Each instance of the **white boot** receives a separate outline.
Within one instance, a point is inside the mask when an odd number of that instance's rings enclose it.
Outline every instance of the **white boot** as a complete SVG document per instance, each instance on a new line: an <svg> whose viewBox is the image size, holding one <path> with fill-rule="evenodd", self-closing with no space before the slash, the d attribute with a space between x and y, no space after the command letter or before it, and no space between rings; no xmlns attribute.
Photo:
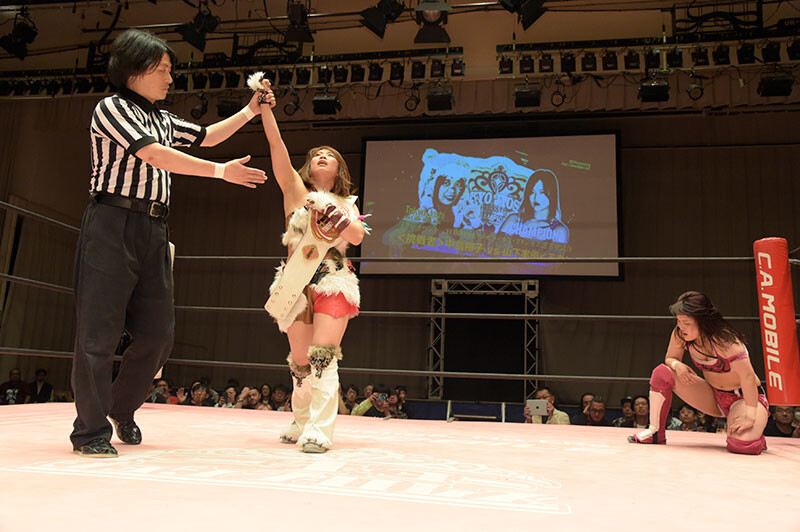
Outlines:
<svg viewBox="0 0 800 532"><path fill-rule="evenodd" d="M309 365L301 366L297 366L293 361L290 354L287 358L293 382L292 401L291 400L294 419L291 424L284 428L280 434L280 442L295 444L303 431L303 429L308 420L312 393L309 378L311 370Z"/></svg>
<svg viewBox="0 0 800 532"><path fill-rule="evenodd" d="M311 386L311 398L308 419L297 442L302 447L304 452L315 453L325 452L332 444L335 421L338 413L338 391L339 387L338 370L338 361L341 357L341 350L338 346L326 345L312 345L309 350L309 361L312 368L312 373L309 378Z"/></svg>

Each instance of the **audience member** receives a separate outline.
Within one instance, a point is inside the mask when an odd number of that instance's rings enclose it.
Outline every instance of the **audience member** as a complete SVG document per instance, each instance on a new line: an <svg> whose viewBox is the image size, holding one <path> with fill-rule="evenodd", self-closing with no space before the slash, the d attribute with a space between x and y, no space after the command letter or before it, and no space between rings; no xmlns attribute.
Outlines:
<svg viewBox="0 0 800 532"><path fill-rule="evenodd" d="M400 404L398 395L396 392L392 392L387 399L387 410L386 417L396 418L401 419L408 419L408 415L399 408Z"/></svg>
<svg viewBox="0 0 800 532"><path fill-rule="evenodd" d="M532 415L528 405L525 406L524 411L525 423L543 424L554 424L569 425L570 421L569 417L565 412L558 410L555 406L556 399L548 387L541 387L535 392L534 399L547 400L547 416L537 415Z"/></svg>
<svg viewBox="0 0 800 532"><path fill-rule="evenodd" d="M279 384L274 387L272 392L270 401L268 405L270 410L279 411L291 411L291 408L289 404L289 391L283 384Z"/></svg>
<svg viewBox="0 0 800 532"><path fill-rule="evenodd" d="M388 406L389 388L380 384L373 387L371 395L352 410L351 415L371 417L387 417L388 413Z"/></svg>
<svg viewBox="0 0 800 532"><path fill-rule="evenodd" d="M44 403L53 401L54 395L54 390L52 385L46 381L47 371L42 368L36 370L34 381L30 383L29 388L32 403Z"/></svg>
<svg viewBox="0 0 800 532"><path fill-rule="evenodd" d="M605 416L606 412L606 407L605 400L598 396L593 396L586 411L587 411L586 419L584 423L571 423L574 424L582 424L590 426L611 426L611 424Z"/></svg>
<svg viewBox="0 0 800 532"><path fill-rule="evenodd" d="M594 398L594 394L587 392L581 396L581 412L575 415L571 419L571 424L576 425L586 425L589 407L593 398Z"/></svg>
<svg viewBox="0 0 800 532"><path fill-rule="evenodd" d="M240 393L236 401L234 408L261 410L269 410L268 406L262 403L261 399L261 395L258 389L245 386Z"/></svg>
<svg viewBox="0 0 800 532"><path fill-rule="evenodd" d="M191 396L185 400L180 404L191 406L201 406L206 407L214 405L209 396L208 389L205 384L198 382L192 386L191 392Z"/></svg>
<svg viewBox="0 0 800 532"><path fill-rule="evenodd" d="M671 425L667 430L674 430L689 431L704 432L704 428L699 424L698 417L698 411L690 405L684 404L679 411L679 415L680 425Z"/></svg>
<svg viewBox="0 0 800 532"><path fill-rule="evenodd" d="M225 408L234 408L236 404L237 398L237 394L236 389L232 386L228 386L220 396L219 401L215 405L216 407Z"/></svg>
<svg viewBox="0 0 800 532"><path fill-rule="evenodd" d="M359 394L359 390L353 383L346 388L344 396L344 402L345 406L348 410L348 412L352 412L352 410L357 404L357 399Z"/></svg>
<svg viewBox="0 0 800 532"><path fill-rule="evenodd" d="M262 384L260 389L262 398L261 402L268 406L271 399L272 391L270 385L265 383L266 384Z"/></svg>
<svg viewBox="0 0 800 532"><path fill-rule="evenodd" d="M616 418L612 421L612 425L616 427L622 427L624 422L625 423L633 419L634 417L633 407L632 409L633 398L630 396L625 396L621 401L621 406L622 416Z"/></svg>
<svg viewBox="0 0 800 532"><path fill-rule="evenodd" d="M219 393L213 389L210 385L210 380L206 377L202 377L196 381L204 385L206 389L208 397L209 406L215 405L219 400Z"/></svg>
<svg viewBox="0 0 800 532"><path fill-rule="evenodd" d="M633 399L632 406L634 415L632 419L626 421L620 426L630 428L647 428L649 421L649 400L648 396L642 395L638 395Z"/></svg>
<svg viewBox="0 0 800 532"><path fill-rule="evenodd" d="M408 404L406 400L407 396L407 388L403 385L399 385L395 387L395 391L398 397L398 402L397 409L399 413L405 415L405 418L413 418L413 411L412 407Z"/></svg>
<svg viewBox="0 0 800 532"><path fill-rule="evenodd" d="M146 402L153 403L165 404L169 403L169 385L166 379L154 379L152 388Z"/></svg>
<svg viewBox="0 0 800 532"><path fill-rule="evenodd" d="M360 401L366 400L370 398L373 392L373 390L374 386L371 384L367 384L364 388L363 392L364 394L363 398L360 399Z"/></svg>
<svg viewBox="0 0 800 532"><path fill-rule="evenodd" d="M340 381L337 393L338 398L337 414L349 415L350 411L344 401L343 395L343 389Z"/></svg>
<svg viewBox="0 0 800 532"><path fill-rule="evenodd" d="M31 399L27 383L23 382L21 378L21 371L17 368L12 368L9 373L9 381L0 384L0 404L7 405L29 403Z"/></svg>
<svg viewBox="0 0 800 532"><path fill-rule="evenodd" d="M793 408L790 406L772 406L772 414L767 423L764 433L765 436L787 437L800 438L800 423L793 428L794 417Z"/></svg>

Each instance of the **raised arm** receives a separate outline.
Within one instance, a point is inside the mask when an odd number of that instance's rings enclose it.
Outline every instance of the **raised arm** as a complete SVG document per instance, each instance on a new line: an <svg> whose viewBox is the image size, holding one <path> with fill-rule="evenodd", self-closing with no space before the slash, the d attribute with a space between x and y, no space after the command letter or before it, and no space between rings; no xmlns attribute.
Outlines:
<svg viewBox="0 0 800 532"><path fill-rule="evenodd" d="M247 106L238 112L227 118L211 125L206 128L206 134L201 144L202 147L207 147L214 146L226 140L252 119L256 115L260 113L260 106L258 103L258 95L254 94Z"/></svg>
<svg viewBox="0 0 800 532"><path fill-rule="evenodd" d="M270 81L265 79L262 83L266 92L261 107L261 116L264 129L270 149L270 153L274 175L284 195L284 204L287 211L292 211L304 202L307 191L300 176L292 165L288 151L282 139L278 125L272 110L275 105L275 99L270 87Z"/></svg>
<svg viewBox="0 0 800 532"><path fill-rule="evenodd" d="M136 151L135 156L143 160L154 167L171 172L189 175L220 178L232 183L254 188L266 180L265 171L244 166L250 159L249 155L240 159L236 159L225 163L217 163L192 156L170 147L164 146L158 143L151 143Z"/></svg>

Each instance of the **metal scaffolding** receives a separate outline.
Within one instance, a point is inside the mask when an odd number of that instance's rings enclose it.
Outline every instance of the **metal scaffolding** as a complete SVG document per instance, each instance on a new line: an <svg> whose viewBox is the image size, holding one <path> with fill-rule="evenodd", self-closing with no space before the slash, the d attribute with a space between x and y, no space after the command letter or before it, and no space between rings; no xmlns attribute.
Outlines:
<svg viewBox="0 0 800 532"><path fill-rule="evenodd" d="M440 372L445 370L444 357L446 333L445 325L446 301L447 294L474 295L515 295L524 297L524 315L539 315L539 280L510 281L506 280L458 280L432 279L431 285L430 313L443 315L430 318L430 324L428 354L428 370ZM539 370L539 351L538 320L524 320L523 343L524 356L523 371L524 375L537 375ZM444 376L430 376L428 380L428 399L443 399ZM538 385L538 380L527 378L524 382L524 400L533 396Z"/></svg>

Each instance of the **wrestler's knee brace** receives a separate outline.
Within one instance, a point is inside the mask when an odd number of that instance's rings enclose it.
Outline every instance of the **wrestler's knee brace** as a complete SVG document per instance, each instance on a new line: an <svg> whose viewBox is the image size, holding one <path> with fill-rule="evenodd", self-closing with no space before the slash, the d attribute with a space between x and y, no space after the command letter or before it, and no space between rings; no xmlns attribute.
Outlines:
<svg viewBox="0 0 800 532"><path fill-rule="evenodd" d="M726 442L728 451L733 453L740 454L759 455L767 447L765 438L763 435L758 439L750 441L746 441L728 436Z"/></svg>
<svg viewBox="0 0 800 532"><path fill-rule="evenodd" d="M342 357L340 347L332 345L312 345L309 349L308 356L311 369L310 383L312 391L309 418L298 441L300 445L311 442L326 448L330 447L332 441L334 425L338 409L338 391L339 387L338 370L338 362Z"/></svg>
<svg viewBox="0 0 800 532"><path fill-rule="evenodd" d="M304 427L308 420L312 393L311 386L307 381L311 374L311 370L310 365L298 366L294 362L290 353L287 359L293 383L292 400L292 410L294 417L292 423L283 430L280 435L281 441L285 443L295 443L302 433Z"/></svg>

